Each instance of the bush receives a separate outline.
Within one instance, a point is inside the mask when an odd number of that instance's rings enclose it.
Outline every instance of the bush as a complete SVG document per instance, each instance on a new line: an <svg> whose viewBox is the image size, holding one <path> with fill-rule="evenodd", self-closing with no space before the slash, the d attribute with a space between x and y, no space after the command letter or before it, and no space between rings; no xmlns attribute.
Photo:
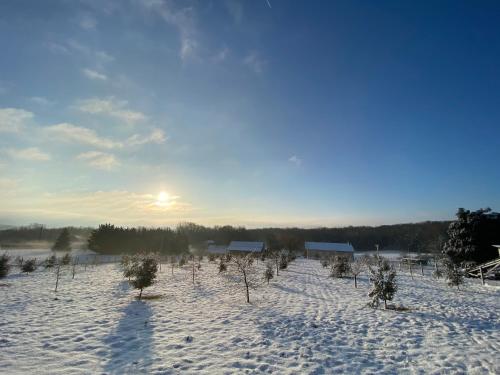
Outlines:
<svg viewBox="0 0 500 375"><path fill-rule="evenodd" d="M209 262L213 262L217 259L217 255L212 253L210 253L209 252L208 257Z"/></svg>
<svg viewBox="0 0 500 375"><path fill-rule="evenodd" d="M462 269L451 260L453 259L447 259L444 261L445 271L446 277L448 285L451 287L456 286L459 291L459 286L464 283L464 273Z"/></svg>
<svg viewBox="0 0 500 375"><path fill-rule="evenodd" d="M373 284L373 289L370 291L369 296L373 300L368 304L373 307L378 307L380 300L384 300L384 307L387 308L387 301L392 300L397 290L397 285L395 280L396 272L393 267L390 266L387 260L379 258L375 266L368 266L371 274L370 280Z"/></svg>
<svg viewBox="0 0 500 375"><path fill-rule="evenodd" d="M9 263L10 257L5 253L1 256L0 257L0 279L3 278L7 276L10 269L10 267Z"/></svg>
<svg viewBox="0 0 500 375"><path fill-rule="evenodd" d="M32 272L36 270L36 260L34 259L30 259L24 261L21 267L21 271L27 273L28 273Z"/></svg>
<svg viewBox="0 0 500 375"><path fill-rule="evenodd" d="M52 268L56 265L57 261L57 257L54 255L52 255L45 260L44 264L45 268Z"/></svg>

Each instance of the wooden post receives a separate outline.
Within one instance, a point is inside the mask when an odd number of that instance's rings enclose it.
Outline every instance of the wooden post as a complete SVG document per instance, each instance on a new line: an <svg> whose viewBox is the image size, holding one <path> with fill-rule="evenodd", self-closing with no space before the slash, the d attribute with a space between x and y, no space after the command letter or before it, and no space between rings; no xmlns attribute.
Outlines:
<svg viewBox="0 0 500 375"><path fill-rule="evenodd" d="M420 262L421 268L421 275L424 276L423 263L424 262Z"/></svg>
<svg viewBox="0 0 500 375"><path fill-rule="evenodd" d="M60 274L60 266L58 263L56 274L56 283L55 290L53 291L57 292L58 287L58 283Z"/></svg>
<svg viewBox="0 0 500 375"><path fill-rule="evenodd" d="M480 274L482 285L485 285L484 281L484 277L482 269L482 267L480 267Z"/></svg>
<svg viewBox="0 0 500 375"><path fill-rule="evenodd" d="M74 279L75 275L76 261L73 261L72 270L72 279Z"/></svg>

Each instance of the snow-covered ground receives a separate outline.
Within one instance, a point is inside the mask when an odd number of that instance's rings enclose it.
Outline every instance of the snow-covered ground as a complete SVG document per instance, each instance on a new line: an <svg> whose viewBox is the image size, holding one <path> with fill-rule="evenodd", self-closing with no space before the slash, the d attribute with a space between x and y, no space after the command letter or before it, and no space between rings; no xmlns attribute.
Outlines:
<svg viewBox="0 0 500 375"><path fill-rule="evenodd" d="M377 310L366 307L369 286L366 276L362 277L356 290L351 279L330 279L316 260L298 260L272 281L251 292L252 304L246 304L242 290L235 290L224 277L218 275L216 265L204 262L193 287L189 270L175 269L173 277L168 266L164 265L155 286L147 289L143 295L161 295L162 298L138 301L134 298L137 294L123 278L117 263L78 269L73 281L68 267L61 280L55 301L53 271L41 270L29 275L21 275L16 271L0 282L0 374L126 374L273 373L280 374L385 373L421 374L466 373L477 374L500 373L500 288L479 285L478 280L469 280L462 290L450 289L441 281L415 275L413 280L405 273L398 276L399 288L394 303L412 309L405 312Z"/></svg>

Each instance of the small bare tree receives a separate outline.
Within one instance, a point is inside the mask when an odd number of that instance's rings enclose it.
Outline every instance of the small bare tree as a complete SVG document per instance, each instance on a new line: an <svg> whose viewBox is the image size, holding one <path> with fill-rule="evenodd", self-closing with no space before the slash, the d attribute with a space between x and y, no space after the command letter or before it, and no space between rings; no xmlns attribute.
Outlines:
<svg viewBox="0 0 500 375"><path fill-rule="evenodd" d="M267 282L268 285L270 281L274 276L274 267L272 263L268 262L266 264L266 268L264 272L264 278Z"/></svg>
<svg viewBox="0 0 500 375"><path fill-rule="evenodd" d="M218 267L219 273L222 273L226 271L227 269L226 260L225 262L225 257L221 257L219 261L219 263Z"/></svg>
<svg viewBox="0 0 500 375"><path fill-rule="evenodd" d="M360 273L365 269L366 265L366 264L362 259L358 258L355 258L350 264L350 271L354 278L355 288L357 288L357 278Z"/></svg>
<svg viewBox="0 0 500 375"><path fill-rule="evenodd" d="M238 284L243 285L246 293L246 302L250 304L250 289L255 288L258 284L258 280L256 267L254 265L254 259L251 253L244 256L233 256L229 264L231 268L231 277L228 279Z"/></svg>

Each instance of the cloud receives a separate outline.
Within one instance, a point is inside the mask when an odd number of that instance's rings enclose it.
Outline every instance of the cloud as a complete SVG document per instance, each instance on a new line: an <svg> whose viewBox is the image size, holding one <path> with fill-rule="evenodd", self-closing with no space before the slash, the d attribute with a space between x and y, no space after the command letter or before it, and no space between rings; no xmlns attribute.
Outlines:
<svg viewBox="0 0 500 375"><path fill-rule="evenodd" d="M82 69L83 74L90 79L95 80L105 81L109 78L106 75L90 69L84 68L86 69Z"/></svg>
<svg viewBox="0 0 500 375"><path fill-rule="evenodd" d="M234 23L239 24L241 21L243 17L243 4L241 1L237 0L226 0L224 3L229 13L233 19Z"/></svg>
<svg viewBox="0 0 500 375"><path fill-rule="evenodd" d="M13 179L7 178L0 178L0 190L6 190L15 189L18 185L18 181Z"/></svg>
<svg viewBox="0 0 500 375"><path fill-rule="evenodd" d="M287 160L290 162L294 164L299 167L300 166L302 165L302 159L301 159L295 155L293 155Z"/></svg>
<svg viewBox="0 0 500 375"><path fill-rule="evenodd" d="M267 62L260 57L259 53L255 51L251 51L251 52L247 54L243 60L243 64L245 65L252 70L257 74L261 74L264 70L267 64Z"/></svg>
<svg viewBox="0 0 500 375"><path fill-rule="evenodd" d="M196 57L196 52L198 48L198 42L196 36L197 33L194 18L194 9L191 7L187 7L180 9L174 9L171 4L173 3L160 0L140 0L140 3L147 9L155 13L160 15L163 20L170 25L176 28L179 34L180 42L180 49L179 54L181 59L184 61L190 58Z"/></svg>
<svg viewBox="0 0 500 375"><path fill-rule="evenodd" d="M106 153L98 151L90 151L83 153L79 154L76 158L79 160L85 161L88 165L97 169L106 170L111 170L118 166L119 166L119 162L113 154Z"/></svg>
<svg viewBox="0 0 500 375"><path fill-rule="evenodd" d="M83 112L93 114L101 114L116 118L125 122L128 124L132 124L139 122L145 121L149 118L144 113L137 111L133 111L127 108L128 102L123 100L119 100L113 97L109 97L104 99L98 98L94 98L78 101L76 107Z"/></svg>
<svg viewBox="0 0 500 375"><path fill-rule="evenodd" d="M14 133L18 132L24 128L29 120L33 119L33 113L22 109L12 108L4 108L0 110L0 132L9 132Z"/></svg>
<svg viewBox="0 0 500 375"><path fill-rule="evenodd" d="M30 147L32 148L18 149L9 149L6 151L9 156L16 159L26 160L33 161L46 161L51 159L50 155L41 151L36 147Z"/></svg>
<svg viewBox="0 0 500 375"><path fill-rule="evenodd" d="M31 101L36 104L42 106L49 106L55 104L55 102L43 97L34 96L29 98L30 100Z"/></svg>
<svg viewBox="0 0 500 375"><path fill-rule="evenodd" d="M217 53L212 57L212 61L216 63L219 63L225 61L229 53L229 49L226 47L224 47Z"/></svg>
<svg viewBox="0 0 500 375"><path fill-rule="evenodd" d="M95 29L97 25L97 19L90 14L86 13L80 17L79 23L80 27L86 30L91 30Z"/></svg>
<svg viewBox="0 0 500 375"><path fill-rule="evenodd" d="M132 146L137 145L142 145L148 143L153 143L160 144L165 142L167 138L165 135L164 131L160 129L153 129L153 130L150 135L145 136L143 135L135 134L128 138L127 143L127 144Z"/></svg>
<svg viewBox="0 0 500 375"><path fill-rule="evenodd" d="M44 128L47 132L61 140L69 142L75 142L90 145L96 147L110 149L123 147L123 143L114 141L110 139L98 136L94 130L87 128L78 126L68 123L61 123Z"/></svg>
<svg viewBox="0 0 500 375"><path fill-rule="evenodd" d="M50 41L45 44L51 52L56 54L69 55L75 52L83 56L90 63L100 66L114 61L114 57L105 51L100 50L96 50L85 45L74 39L70 39L65 41L59 42Z"/></svg>

